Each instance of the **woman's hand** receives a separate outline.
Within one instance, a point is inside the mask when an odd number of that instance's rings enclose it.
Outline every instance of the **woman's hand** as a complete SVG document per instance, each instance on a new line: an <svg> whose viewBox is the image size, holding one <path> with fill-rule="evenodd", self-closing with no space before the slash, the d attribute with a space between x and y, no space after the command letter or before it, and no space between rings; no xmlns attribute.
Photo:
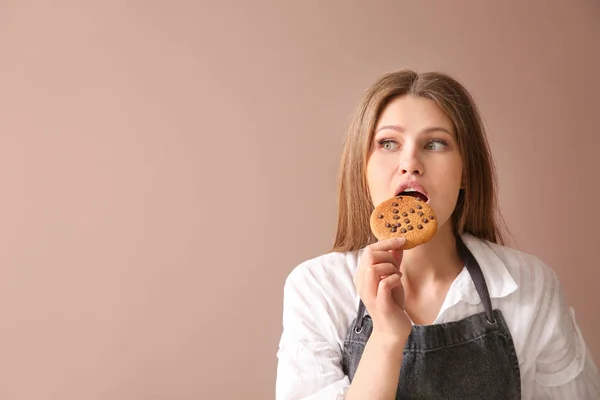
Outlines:
<svg viewBox="0 0 600 400"><path fill-rule="evenodd" d="M373 334L392 339L406 340L410 334L412 327L412 322L404 310L404 292L401 281L400 266L403 252L402 247L405 243L405 238L392 238L373 243L364 249L354 281L359 295L373 321Z"/></svg>
<svg viewBox="0 0 600 400"><path fill-rule="evenodd" d="M373 320L373 331L366 344L352 382L345 398L349 400L361 399L395 399L403 357L404 347L412 329L412 322L404 310L404 293L399 269L403 255L402 246L406 243L403 237L379 241L366 247L361 257L354 281L358 293Z"/></svg>

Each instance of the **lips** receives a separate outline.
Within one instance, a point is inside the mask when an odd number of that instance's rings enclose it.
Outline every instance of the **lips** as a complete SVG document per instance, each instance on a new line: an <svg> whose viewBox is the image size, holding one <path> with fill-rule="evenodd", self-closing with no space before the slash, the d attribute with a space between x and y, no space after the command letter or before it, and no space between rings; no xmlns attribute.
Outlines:
<svg viewBox="0 0 600 400"><path fill-rule="evenodd" d="M429 202L429 196L426 189L422 185L415 181L407 181L398 186L396 192L396 196L402 195L405 196L410 196L419 198L425 202Z"/></svg>

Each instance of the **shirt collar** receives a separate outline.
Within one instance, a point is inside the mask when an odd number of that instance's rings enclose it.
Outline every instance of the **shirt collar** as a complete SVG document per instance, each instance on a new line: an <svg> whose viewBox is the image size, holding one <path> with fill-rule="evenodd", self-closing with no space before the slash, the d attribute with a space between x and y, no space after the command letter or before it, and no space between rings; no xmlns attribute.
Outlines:
<svg viewBox="0 0 600 400"><path fill-rule="evenodd" d="M461 237L464 243L477 261L484 276L489 293L491 299L505 297L517 290L518 286L512 277L503 261L498 256L492 247L494 245L484 240L478 238L469 234L463 234ZM457 303L462 300L475 305L481 302L474 284L465 266L450 288L450 289L444 305L442 308L446 308Z"/></svg>
<svg viewBox="0 0 600 400"><path fill-rule="evenodd" d="M505 297L517 290L518 286L512 277L503 261L498 256L492 247L500 247L470 234L465 233L461 235L463 242L471 252L478 263L485 279L489 294L491 299ZM444 302L439 312L438 318L443 315L444 311L461 301L474 305L480 304L481 300L473 282L466 268L464 266L463 269L451 285ZM361 249L358 253L358 260L362 255L364 249Z"/></svg>

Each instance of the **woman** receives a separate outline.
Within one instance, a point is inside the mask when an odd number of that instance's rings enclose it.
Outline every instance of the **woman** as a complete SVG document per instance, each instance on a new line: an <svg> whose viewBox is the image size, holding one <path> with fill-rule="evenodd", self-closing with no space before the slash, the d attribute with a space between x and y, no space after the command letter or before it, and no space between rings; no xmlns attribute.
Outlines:
<svg viewBox="0 0 600 400"><path fill-rule="evenodd" d="M555 274L537 258L504 246L497 210L495 174L483 124L471 96L461 84L445 74L401 70L384 76L369 88L353 114L341 162L337 237L332 252L299 264L287 278L284 290L283 330L278 353L277 400L306 399L387 400L396 399L600 399L600 377L562 292ZM439 230L429 242L403 252L404 239L375 240L368 223L373 208L407 186L418 191L435 211Z"/></svg>

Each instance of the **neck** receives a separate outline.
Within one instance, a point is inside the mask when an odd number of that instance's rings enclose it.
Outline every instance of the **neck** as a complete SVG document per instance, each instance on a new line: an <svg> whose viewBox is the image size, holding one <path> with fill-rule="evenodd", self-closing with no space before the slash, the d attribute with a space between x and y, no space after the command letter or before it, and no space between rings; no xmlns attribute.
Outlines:
<svg viewBox="0 0 600 400"><path fill-rule="evenodd" d="M405 278L418 286L430 283L442 283L454 280L463 268L463 262L460 258L457 250L455 237L450 223L443 226L438 232L433 239L426 243L404 252L401 266L401 270Z"/></svg>

